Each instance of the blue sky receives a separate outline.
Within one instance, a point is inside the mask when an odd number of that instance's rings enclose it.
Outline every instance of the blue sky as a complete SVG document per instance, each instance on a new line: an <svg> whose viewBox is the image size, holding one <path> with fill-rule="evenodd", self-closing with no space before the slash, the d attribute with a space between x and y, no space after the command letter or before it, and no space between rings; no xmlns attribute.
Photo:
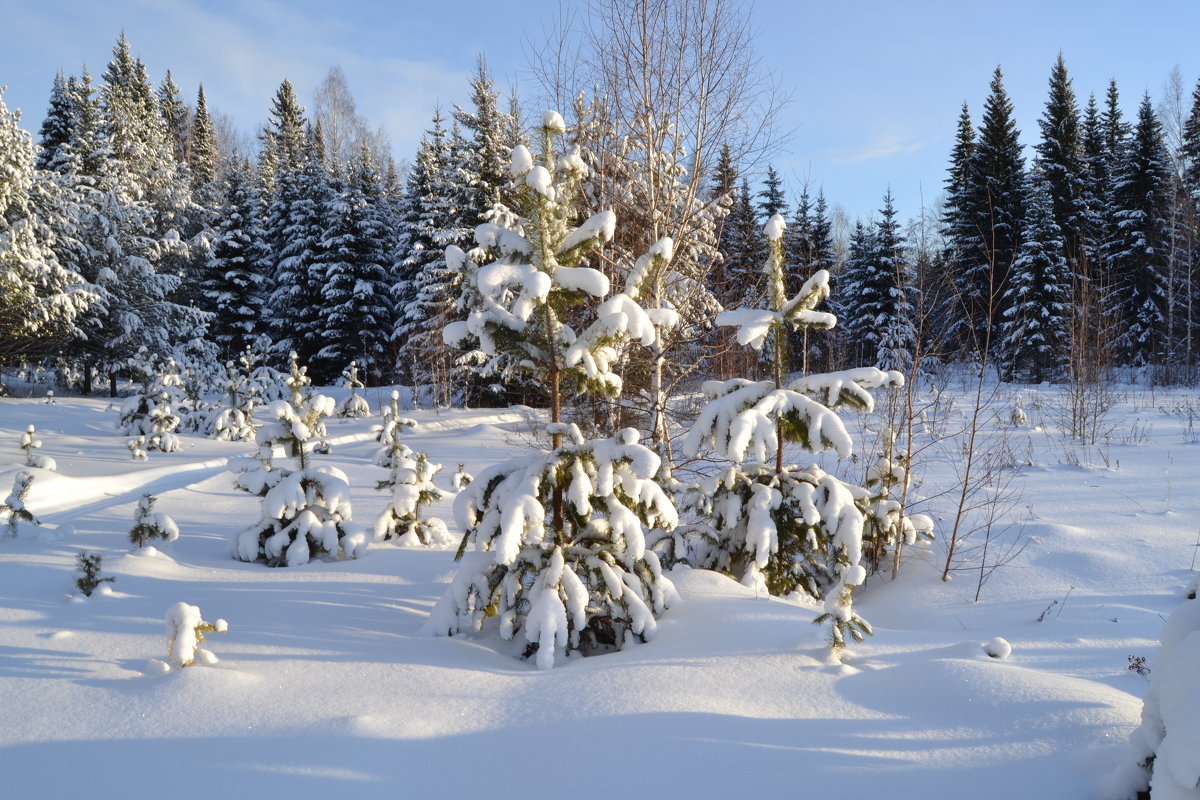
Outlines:
<svg viewBox="0 0 1200 800"><path fill-rule="evenodd" d="M861 0L822 2L761 0L750 6L763 68L773 71L792 99L780 126L791 133L774 161L793 191L806 180L853 216L873 214L889 185L904 217L937 199L961 104L968 101L977 121L994 67L1001 64L1026 143L1034 142L1052 62L1061 49L1082 103L1090 91L1102 96L1110 77L1117 78L1126 112L1131 115L1145 90L1157 101L1170 70L1179 66L1187 103L1200 75L1200 0L1054 0L975 3L967 0L908 3ZM342 66L362 114L387 128L398 158L410 158L435 106L467 102L467 84L477 53L485 54L500 86L516 83L523 96L532 97L523 42L539 39L558 11L559 0L357 2L353 0L108 0L102 3L59 0L0 0L4 45L0 50L0 85L7 84L6 103L23 110L25 128L37 131L55 71L78 72L85 62L94 75L101 73L121 28L156 80L169 68L189 99L203 81L211 108L227 114L247 133L257 127L280 80L290 77L305 103L332 64Z"/></svg>

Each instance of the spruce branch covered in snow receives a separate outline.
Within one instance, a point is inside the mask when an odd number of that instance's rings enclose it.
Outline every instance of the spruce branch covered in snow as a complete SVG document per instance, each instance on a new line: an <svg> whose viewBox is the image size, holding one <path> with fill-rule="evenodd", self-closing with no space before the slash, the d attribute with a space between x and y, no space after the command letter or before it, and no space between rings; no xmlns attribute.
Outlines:
<svg viewBox="0 0 1200 800"><path fill-rule="evenodd" d="M710 381L703 386L707 403L684 442L684 452L693 457L706 447L736 464L703 483L693 504L709 518L690 531L699 535L697 544L666 537L677 553L690 548L702 566L724 570L748 584L782 596L798 591L824 601L824 612L815 621L830 623L831 644L842 647L848 634L859 641L871 627L852 609L852 592L867 576L862 564L863 538L869 515L888 512L873 501L869 490L847 484L814 465L803 467L785 462L785 443L793 442L812 453L831 449L841 458L851 457L851 439L835 408L872 409L871 389L904 384L902 374L870 368L785 380L787 331L797 328L832 329L836 318L815 308L829 293L829 273L820 269L789 299L785 292L782 245L785 221L777 213L765 226L770 253L764 268L769 305L768 309L728 311L717 316L717 324L737 327L737 341L761 350L770 340L773 357L772 381Z"/></svg>
<svg viewBox="0 0 1200 800"><path fill-rule="evenodd" d="M333 398L304 390L310 385L304 368L299 367L296 354L290 356L289 399L273 401L266 408L267 421L258 429L255 439L262 453L281 447L297 461L298 469L269 468L269 459L264 457L262 470L243 471L236 482L245 489L263 491L262 516L256 523L235 535L232 541L233 556L244 561L265 560L268 566L293 566L306 563L314 556L356 558L366 550L369 538L351 520L350 489L346 475L336 468L325 466L315 467L310 462L310 440L324 432L323 418L334 412ZM231 464L237 471L243 464Z"/></svg>
<svg viewBox="0 0 1200 800"><path fill-rule="evenodd" d="M165 616L166 633L168 640L168 662L178 668L194 665L198 661L203 664L214 664L217 659L212 653L199 645L205 641L205 633L227 633L229 624L222 618L210 623L203 620L200 609L195 606L180 602L169 607Z"/></svg>
<svg viewBox="0 0 1200 800"><path fill-rule="evenodd" d="M17 535L20 523L24 522L36 525L40 524L34 515L28 510L26 503L33 478L33 474L23 470L16 474L12 488L9 494L0 505L0 513L7 513L6 535L9 539Z"/></svg>
<svg viewBox="0 0 1200 800"><path fill-rule="evenodd" d="M556 658L575 651L602 652L653 635L656 618L674 597L674 587L663 575L656 555L644 546L649 528L671 529L678 519L672 502L654 480L662 461L639 442L636 430L624 429L611 438L585 440L576 425L562 423L563 398L588 390L618 395L622 384L611 371L625 342L654 337L654 327L632 296L622 295L592 312L590 325L577 332L584 310L609 293L607 276L582 263L613 236L616 220L611 211L601 211L574 225L574 199L588 168L579 153L560 150L565 125L559 113L547 111L539 131L541 148L537 161L525 146L514 147L510 166L519 217L510 228L491 222L476 227L476 241L496 259L476 269L459 248L448 248L447 260L457 265L475 290L463 294L475 302L467 321L445 328L448 344L474 336L496 367L528 375L547 389L550 399L550 450L488 468L460 492L455 503L456 518L465 531L457 556L463 564L430 618L429 629L438 634L478 631L493 617L506 641L522 634L540 669L552 667Z"/></svg>
<svg viewBox="0 0 1200 800"><path fill-rule="evenodd" d="M140 498L134 514L134 525L129 534L130 541L137 547L144 547L150 544L155 540L170 542L177 540L179 536L179 531L177 525L171 517L162 512L155 511L153 507L156 499L153 495L147 493Z"/></svg>

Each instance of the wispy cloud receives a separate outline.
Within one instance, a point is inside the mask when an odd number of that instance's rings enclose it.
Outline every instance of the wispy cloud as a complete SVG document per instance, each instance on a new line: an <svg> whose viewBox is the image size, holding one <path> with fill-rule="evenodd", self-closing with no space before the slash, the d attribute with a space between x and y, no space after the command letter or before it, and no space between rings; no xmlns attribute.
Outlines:
<svg viewBox="0 0 1200 800"><path fill-rule="evenodd" d="M855 147L824 150L820 155L823 160L835 163L853 163L871 161L918 151L925 146L925 142L912 140L910 136L903 133L889 131L876 133L866 142Z"/></svg>

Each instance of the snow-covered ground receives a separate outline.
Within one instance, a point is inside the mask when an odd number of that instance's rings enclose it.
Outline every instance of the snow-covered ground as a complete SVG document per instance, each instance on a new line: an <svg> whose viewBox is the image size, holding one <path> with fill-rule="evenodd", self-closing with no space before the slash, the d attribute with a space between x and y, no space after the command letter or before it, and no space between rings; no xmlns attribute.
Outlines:
<svg viewBox="0 0 1200 800"><path fill-rule="evenodd" d="M494 798L723 797L763 791L820 797L1094 798L1106 794L1106 777L1126 756L1149 680L1128 668L1133 655L1152 670L1160 627L1190 581L1200 515L1200 446L1191 427L1200 392L1131 388L1112 414L1109 444L1093 449L1070 444L1053 428L1052 389L1023 389L1026 423L1010 426L1011 396L998 400L986 417L1017 464L1015 521L993 550L1026 544L1011 562L994 569L975 603L979 535L951 583L938 580L945 542L909 549L898 580L874 576L856 603L876 634L836 659L827 650L814 605L767 598L715 573L678 568L670 574L683 600L662 617L655 640L608 656L569 659L544 672L488 639L428 637L421 627L454 571L453 550L374 545L361 559L277 569L231 559L229 537L257 517L259 499L235 490L224 460L249 448L185 435L182 450L135 462L113 428L117 410L99 399L0 399L0 497L22 467L21 436L32 423L58 471L35 471L28 505L43 527L0 542L0 790L5 797L479 797ZM521 447L525 421L516 411L412 411L419 426L405 441L444 466L443 487L459 461L474 473ZM368 528L387 500L372 487L387 473L371 464L375 418L328 422L332 453L315 459L346 471L353 487L354 519ZM205 638L218 663L168 671L164 613L179 601L198 606L206 620L227 619L229 632ZM137 501L147 491L181 529L178 541L135 552L127 539ZM74 594L75 557L82 549L103 555L103 574L116 578L86 600ZM955 445L927 450L920 489L931 495L953 482ZM1012 645L1007 658L991 658L983 647L998 636ZM944 535L951 498L928 503ZM458 534L447 499L434 508Z"/></svg>

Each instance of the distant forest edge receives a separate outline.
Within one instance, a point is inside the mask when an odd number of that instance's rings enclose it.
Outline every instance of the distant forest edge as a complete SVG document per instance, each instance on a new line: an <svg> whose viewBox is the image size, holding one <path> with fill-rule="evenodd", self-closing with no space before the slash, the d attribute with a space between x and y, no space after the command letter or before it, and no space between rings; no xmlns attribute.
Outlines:
<svg viewBox="0 0 1200 800"><path fill-rule="evenodd" d="M545 95L564 98L568 148L587 168L575 211L579 221L611 208L620 222L618 236L590 260L620 291L637 258L665 235L675 242L667 299L681 317L664 376L670 388L694 387L699 377L766 376L770 358L747 353L710 320L720 310L756 306L764 296L765 220L785 216L784 267L789 297L820 268L831 272L836 329L793 342L789 370L833 370L865 364L908 372L915 363L979 362L1010 382L1089 382L1128 367L1156 383L1197 381L1200 358L1200 82L1186 111L1182 90L1173 110L1144 96L1133 119L1123 117L1116 82L1080 103L1061 55L1052 68L1037 141L1027 159L998 66L977 124L964 103L940 202L903 224L888 189L876 218L848 223L818 188L789 199L769 158L776 152L772 88L753 75L753 40L734 10L710 20L726 46L694 45L715 69L682 72L652 47L608 61L596 55L624 33L614 21L602 19L584 36L581 68L564 72L542 55ZM203 85L190 105L168 71L156 85L122 33L102 76L57 74L36 137L0 102L0 367L57 369L63 383L85 394L106 377L112 388L142 347L187 369L216 369L246 353L282 368L293 351L317 384L333 381L354 361L368 385L409 384L430 404L543 404L545 389L483 352L476 342L448 345L441 331L466 319L479 288L446 248L461 247L474 268L488 259L476 231L519 231L510 161L514 147L531 143L537 113L497 91L481 56L466 105L436 111L410 165L398 170L383 134L360 117L340 69L332 68L308 113L286 79L270 101L266 124L253 140L230 133L228 120L210 112ZM643 364L630 363L622 379L634 389L648 380Z"/></svg>

